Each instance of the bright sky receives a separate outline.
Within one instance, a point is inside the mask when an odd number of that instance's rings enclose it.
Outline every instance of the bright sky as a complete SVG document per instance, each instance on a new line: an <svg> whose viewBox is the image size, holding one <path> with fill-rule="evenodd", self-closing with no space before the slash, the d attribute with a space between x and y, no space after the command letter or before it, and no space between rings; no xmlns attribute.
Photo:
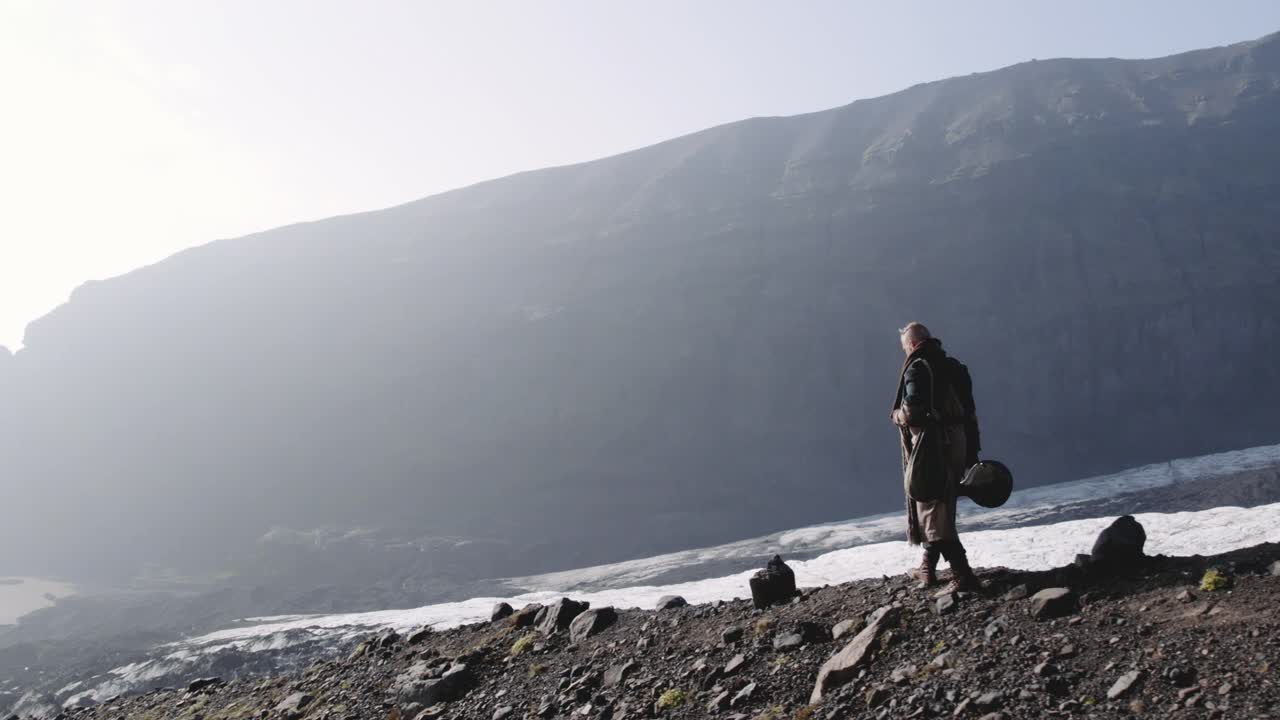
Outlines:
<svg viewBox="0 0 1280 720"><path fill-rule="evenodd" d="M0 345L18 348L26 323L52 309L83 281L117 275L193 245L302 220L386 206L511 172L597 158L742 117L815 111L942 77L986 70L1033 58L1065 56L1145 57L1251 39L1280 29L1280 2L1237 0L1227 4L1190 0L1119 0L919 2L696 0L461 0L135 0L0 0Z"/></svg>

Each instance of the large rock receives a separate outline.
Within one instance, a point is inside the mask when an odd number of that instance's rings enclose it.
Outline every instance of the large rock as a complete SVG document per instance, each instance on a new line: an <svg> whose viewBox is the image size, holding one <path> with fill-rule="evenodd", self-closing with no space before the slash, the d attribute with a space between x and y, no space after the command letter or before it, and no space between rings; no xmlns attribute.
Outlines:
<svg viewBox="0 0 1280 720"><path fill-rule="evenodd" d="M569 625L570 642L577 643L610 627L617 619L617 612L611 607L604 607L596 609L587 609L576 616Z"/></svg>
<svg viewBox="0 0 1280 720"><path fill-rule="evenodd" d="M544 634L549 635L561 630L567 629L577 617L588 609L589 603L576 601L566 598L561 598L551 605L545 608L545 613L539 622L538 630Z"/></svg>
<svg viewBox="0 0 1280 720"><path fill-rule="evenodd" d="M539 615L545 608L539 603L530 603L515 613L509 618L512 625L518 628L530 627L534 625Z"/></svg>
<svg viewBox="0 0 1280 720"><path fill-rule="evenodd" d="M670 610L685 607L689 604L683 596L673 595L660 597L655 608L660 611L665 610Z"/></svg>
<svg viewBox="0 0 1280 720"><path fill-rule="evenodd" d="M513 615L515 612L511 605L505 602L497 602L491 610L491 621L497 621L502 620Z"/></svg>
<svg viewBox="0 0 1280 720"><path fill-rule="evenodd" d="M288 719L298 718L302 716L306 708L314 699L313 695L303 692L295 692L287 697L275 706L275 711L284 717Z"/></svg>
<svg viewBox="0 0 1280 720"><path fill-rule="evenodd" d="M768 563L766 567L750 578L749 582L753 603L756 608L761 609L777 604L788 602L797 594L794 572L782 559L779 555L775 555Z"/></svg>
<svg viewBox="0 0 1280 720"><path fill-rule="evenodd" d="M417 663L393 682L393 690L399 701L404 704L418 703L427 707L443 702L450 702L460 699L475 685L475 675L466 664L456 664L451 667L438 678L431 678L425 664Z"/></svg>
<svg viewBox="0 0 1280 720"><path fill-rule="evenodd" d="M857 673L869 662L873 653L879 649L879 639L882 631L897 626L901 613L901 606L891 605L878 610L869 617L867 626L860 632L841 650L826 661L820 669L809 703L816 704L822 701L826 693L847 683L856 677Z"/></svg>
<svg viewBox="0 0 1280 720"><path fill-rule="evenodd" d="M1144 528L1129 514L1117 519L1100 533L1091 549L1090 558L1095 566L1110 570L1120 570L1132 567L1143 560L1146 535Z"/></svg>
<svg viewBox="0 0 1280 720"><path fill-rule="evenodd" d="M1049 588L1039 591L1030 598L1031 607L1030 611L1034 618L1041 620L1062 617L1078 610L1078 600L1075 594L1068 588Z"/></svg>

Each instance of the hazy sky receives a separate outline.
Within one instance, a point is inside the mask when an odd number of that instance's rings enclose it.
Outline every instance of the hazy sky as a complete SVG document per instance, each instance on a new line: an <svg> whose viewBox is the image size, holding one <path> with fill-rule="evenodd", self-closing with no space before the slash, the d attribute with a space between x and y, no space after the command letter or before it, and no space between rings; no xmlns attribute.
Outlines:
<svg viewBox="0 0 1280 720"><path fill-rule="evenodd" d="M19 346L24 325L63 301L76 285L151 263L184 247L296 221L386 206L514 171L595 158L752 115L791 114L827 108L941 77L991 69L1033 58L1088 56L1146 57L1256 38L1280 29L1280 2L1134 1L880 2L754 2L742 0L415 1L227 0L92 1L0 0L0 345Z"/></svg>

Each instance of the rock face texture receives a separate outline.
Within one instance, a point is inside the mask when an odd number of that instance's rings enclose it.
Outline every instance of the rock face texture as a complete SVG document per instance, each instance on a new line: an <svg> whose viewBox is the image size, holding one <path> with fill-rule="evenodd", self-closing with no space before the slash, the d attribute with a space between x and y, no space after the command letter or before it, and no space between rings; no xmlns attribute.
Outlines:
<svg viewBox="0 0 1280 720"><path fill-rule="evenodd" d="M30 325L22 351L0 363L0 458L27 501L0 507L0 560L22 559L25 538L39 536L53 572L89 563L76 538L95 537L95 566L105 557L189 567L253 545L276 524L302 532L341 523L401 528L417 537L483 536L501 547L456 563L443 562L479 545L430 544L431 562L481 577L549 571L898 508L897 453L886 410L901 359L893 329L914 318L928 323L973 371L986 451L1010 463L1023 487L1202 452L1275 442L1280 422L1270 403L1241 403L1241 387L1265 398L1280 388L1280 249L1274 237L1280 215L1280 37L1258 41L1153 60L1050 60L935 82L823 112L732 123L596 162L519 174L387 209L216 241L123 276L81 286L65 305Z"/></svg>

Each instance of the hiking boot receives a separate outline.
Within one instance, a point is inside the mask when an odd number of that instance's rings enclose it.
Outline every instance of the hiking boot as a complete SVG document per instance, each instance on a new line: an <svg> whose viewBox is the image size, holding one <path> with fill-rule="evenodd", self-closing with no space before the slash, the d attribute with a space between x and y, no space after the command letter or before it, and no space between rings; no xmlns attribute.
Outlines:
<svg viewBox="0 0 1280 720"><path fill-rule="evenodd" d="M911 570L910 574L912 578L926 587L932 586L939 583L936 571L939 559L939 553L936 551L931 551L926 549L923 553L921 563L918 567Z"/></svg>
<svg viewBox="0 0 1280 720"><path fill-rule="evenodd" d="M977 576L970 571L963 573L953 571L953 577L944 590L943 594L960 592L976 592L981 588L981 584Z"/></svg>
<svg viewBox="0 0 1280 720"><path fill-rule="evenodd" d="M979 579L973 571L967 560L967 556L961 550L953 553L952 557L948 559L951 566L951 580L947 587L947 592L970 592L979 590L981 586Z"/></svg>

